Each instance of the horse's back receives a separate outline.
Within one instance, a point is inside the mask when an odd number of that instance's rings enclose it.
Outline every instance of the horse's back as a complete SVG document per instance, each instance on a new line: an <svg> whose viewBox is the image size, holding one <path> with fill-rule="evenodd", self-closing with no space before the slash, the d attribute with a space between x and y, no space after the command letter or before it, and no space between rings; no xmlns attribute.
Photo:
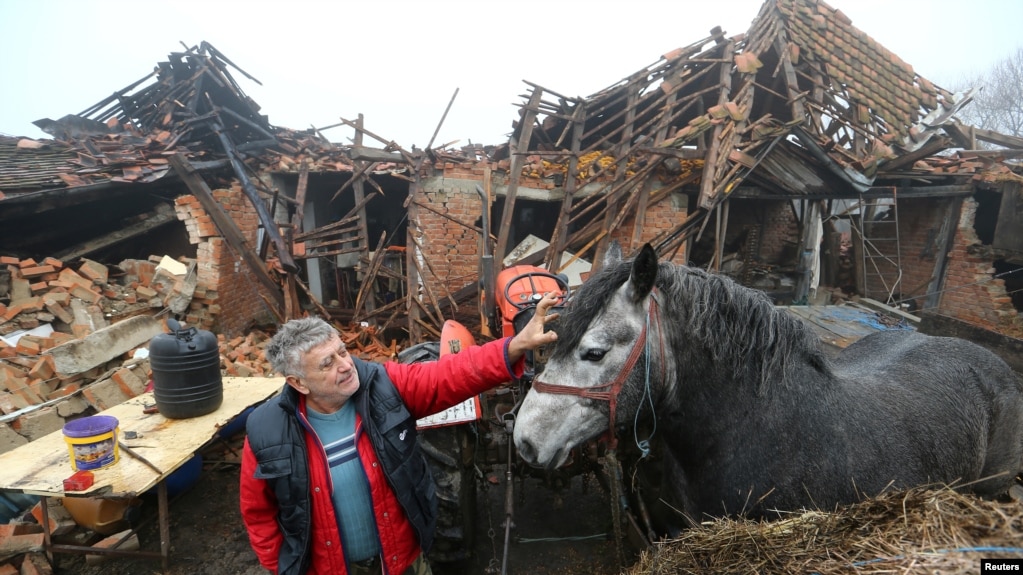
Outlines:
<svg viewBox="0 0 1023 575"><path fill-rule="evenodd" d="M1015 474L1023 470L1023 383L1007 364L990 350L971 342L956 338L931 336L910 331L888 331L874 334L858 341L836 357L833 366L836 376L852 395L860 394L861 405L870 405L891 420L900 419L904 434L915 435L925 428L940 436L930 438L931 441L942 440L945 445L960 443L960 467L975 467L974 473L939 479L969 482L1000 473L998 478L978 482L972 489L982 493L1001 491L1007 487ZM954 469L957 462L940 461ZM974 465L967 463L970 457L978 458Z"/></svg>
<svg viewBox="0 0 1023 575"><path fill-rule="evenodd" d="M913 331L901 330L888 330L869 335L852 344L834 358L833 366L839 375L875 374L888 371L911 371L917 373L933 371L943 373L953 370L967 370L981 373L1001 387L1023 394L1023 388L1018 377L1002 359L988 349L969 341L957 338L932 336ZM910 382L923 380L923 378L911 378Z"/></svg>

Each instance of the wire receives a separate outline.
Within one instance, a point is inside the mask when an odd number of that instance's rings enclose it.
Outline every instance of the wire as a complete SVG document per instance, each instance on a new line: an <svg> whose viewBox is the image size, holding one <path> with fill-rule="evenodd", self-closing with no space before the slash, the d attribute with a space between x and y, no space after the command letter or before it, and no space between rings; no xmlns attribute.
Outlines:
<svg viewBox="0 0 1023 575"><path fill-rule="evenodd" d="M967 547L951 549L945 549L928 551L921 554L938 554L961 553L972 553L976 552L989 553L1004 553L1019 554L1023 555L1023 548L1015 547L997 547L981 546L979 547ZM887 558L878 558L854 563L851 565L857 567L880 562L900 560L907 557L903 555Z"/></svg>
<svg viewBox="0 0 1023 575"><path fill-rule="evenodd" d="M925 294L925 296L936 295L952 292L970 287L984 284L1007 275L1013 274L1019 272L1023 272L1023 268L1006 271L975 282L952 287ZM905 302L911 301L924 296L916 296L894 301L893 304L899 304ZM1023 291L1023 287L1012 291L1007 291L1005 295L1009 295ZM921 308L921 311L929 311L937 308L937 306L927 308Z"/></svg>
<svg viewBox="0 0 1023 575"><path fill-rule="evenodd" d="M919 553L922 555L935 554L966 553L999 553L1018 554L1023 555L1023 548L1015 547L980 546L976 547L967 547L951 549L945 549L933 550ZM850 565L853 567L860 567L872 564L891 561L898 561L908 558L904 554L886 558L878 558L862 561L855 562ZM821 575L815 572L811 575Z"/></svg>
<svg viewBox="0 0 1023 575"><path fill-rule="evenodd" d="M581 536L556 537L544 538L521 538L515 539L519 543L555 542L558 541L581 541L601 539L607 538L608 534L606 533L602 533L598 534Z"/></svg>
<svg viewBox="0 0 1023 575"><path fill-rule="evenodd" d="M634 416L633 434L635 443L641 453L640 460L645 459L650 453L650 441L656 433L657 423L657 418L650 385L651 341L648 336L645 343L645 382L642 396ZM644 400L648 402L651 409L653 420L653 427L646 439L640 440L637 434L640 413ZM646 330L649 335L650 318L657 300L651 295L650 309L646 315ZM663 337L659 330L658 336Z"/></svg>

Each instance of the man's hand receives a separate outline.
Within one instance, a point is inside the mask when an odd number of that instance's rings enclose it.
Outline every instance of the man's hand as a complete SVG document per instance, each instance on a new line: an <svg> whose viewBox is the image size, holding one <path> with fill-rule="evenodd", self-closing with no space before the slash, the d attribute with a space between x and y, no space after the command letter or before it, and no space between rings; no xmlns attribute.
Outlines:
<svg viewBox="0 0 1023 575"><path fill-rule="evenodd" d="M554 292L547 292L537 304L534 316L519 333L515 335L509 344L508 350L509 360L513 363L517 361L527 352L548 343L554 342L558 337L554 331L545 331L545 323L558 318L561 314L555 313L547 314L550 308L557 304L561 296Z"/></svg>

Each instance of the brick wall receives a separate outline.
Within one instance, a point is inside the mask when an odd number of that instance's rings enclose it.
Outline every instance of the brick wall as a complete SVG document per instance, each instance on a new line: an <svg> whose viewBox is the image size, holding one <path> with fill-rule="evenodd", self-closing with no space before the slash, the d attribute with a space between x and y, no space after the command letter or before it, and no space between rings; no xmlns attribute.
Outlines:
<svg viewBox="0 0 1023 575"><path fill-rule="evenodd" d="M478 226L482 213L481 202L476 190L489 172L493 186L507 186L507 167L500 164L469 163L461 164L448 162L435 164L415 200L429 206L431 210L419 209L413 228L418 227L420 234L416 239L420 242L432 269L423 266L426 282L435 297L442 298L444 294L461 288L479 278L480 245L478 232L437 214L433 209L466 224ZM685 196L674 194L654 205L648 206L638 247L664 231L683 223L687 215L687 201ZM523 177L519 183L522 188L553 190L557 187L549 179ZM626 247L631 241L634 222L628 219L611 235ZM679 264L685 261L685 251L680 249L673 259ZM497 230L490 230L496 238Z"/></svg>
<svg viewBox="0 0 1023 575"><path fill-rule="evenodd" d="M639 242L631 248L638 249L645 243L650 242L657 236L670 230L684 223L688 217L687 197L680 194L672 194L654 205L648 205L639 238ZM611 237L619 242L627 252L632 241L636 220L630 217L617 229L612 231ZM679 249L670 260L675 264L686 264L687 256L685 249Z"/></svg>
<svg viewBox="0 0 1023 575"><path fill-rule="evenodd" d="M271 322L269 310L261 294L268 295L265 288L254 275L240 254L235 252L223 237L196 197L186 194L175 199L175 208L179 219L185 223L190 242L197 245L198 282L191 306L184 319L187 324L223 334L229 337L242 334L255 323ZM236 224L250 249L255 249L258 219L255 209L238 185L228 189L217 189L212 192L215 199Z"/></svg>
<svg viewBox="0 0 1023 575"><path fill-rule="evenodd" d="M935 268L938 262L938 252L941 248L943 222L952 199L919 198L898 200L897 211L900 262L902 273L900 280L895 264L874 259L884 278L867 273L865 296L883 301L887 300L888 294L893 288L899 301L915 297L918 305L923 308L925 295L937 272ZM852 233L853 241L859 241L859 233ZM877 233L887 233L882 227ZM861 273L862 268L858 267L857 273ZM893 225L886 222L882 226Z"/></svg>
<svg viewBox="0 0 1023 575"><path fill-rule="evenodd" d="M939 305L939 313L956 318L967 323L1013 337L1023 337L1023 323L1008 294L1003 280L995 278L995 272L989 251L984 249L974 229L977 204L971 197L963 201L958 221L955 237L948 256L947 272Z"/></svg>
<svg viewBox="0 0 1023 575"><path fill-rule="evenodd" d="M760 236L758 249L753 261L768 265L793 265L799 240L799 227L788 201L744 200L732 200L729 210L729 218L725 241L727 245L736 241L751 228ZM708 223L703 237L705 241L713 243L715 214L709 214L712 221Z"/></svg>
<svg viewBox="0 0 1023 575"><path fill-rule="evenodd" d="M459 224L434 212L445 213L452 218L467 225L478 226L482 211L482 204L474 186L482 183L483 167L474 168L467 164L447 164L441 178L433 180L419 191L415 201L427 205L430 209L418 208L416 220L410 228L430 265L421 262L422 278L435 298L441 298L478 279L481 250L479 235L474 229Z"/></svg>

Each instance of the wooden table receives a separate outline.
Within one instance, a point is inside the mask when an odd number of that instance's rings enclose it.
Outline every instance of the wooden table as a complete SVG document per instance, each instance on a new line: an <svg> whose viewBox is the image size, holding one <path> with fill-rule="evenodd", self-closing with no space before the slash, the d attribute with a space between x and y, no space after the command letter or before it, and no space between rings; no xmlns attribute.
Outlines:
<svg viewBox="0 0 1023 575"><path fill-rule="evenodd" d="M45 546L48 554L63 552L160 557L166 571L169 557L169 532L166 478L189 460L197 451L216 438L218 431L249 407L260 403L276 394L284 384L284 378L256 378L224 377L224 399L222 405L213 413L186 419L169 419L158 413L150 414L143 413L144 407L156 405L152 392L140 395L100 413L116 417L119 422L119 441L129 446L162 471L158 472L121 449L117 464L94 471L94 484L84 491L64 492L63 481L74 473L63 431L59 430L6 453L0 454L0 490L42 496L43 525L48 525L46 497L94 497L116 499L136 497L157 486L161 544L160 552L96 549L87 546L55 545L51 542L49 530L44 527ZM140 437L130 440L125 440L125 431L134 431Z"/></svg>

